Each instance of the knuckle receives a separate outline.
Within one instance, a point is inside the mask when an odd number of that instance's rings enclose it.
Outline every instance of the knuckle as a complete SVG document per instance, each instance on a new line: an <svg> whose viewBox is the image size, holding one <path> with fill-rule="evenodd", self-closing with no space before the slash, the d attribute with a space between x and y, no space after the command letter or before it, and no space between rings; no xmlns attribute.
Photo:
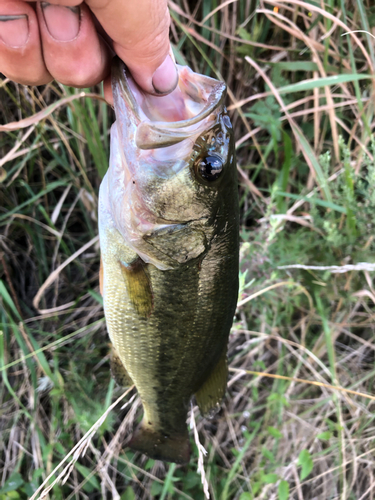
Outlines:
<svg viewBox="0 0 375 500"><path fill-rule="evenodd" d="M147 60L149 62L157 62L161 63L164 59L169 49L169 18L158 24L156 30L136 42L133 47L133 52L139 60L143 61Z"/></svg>

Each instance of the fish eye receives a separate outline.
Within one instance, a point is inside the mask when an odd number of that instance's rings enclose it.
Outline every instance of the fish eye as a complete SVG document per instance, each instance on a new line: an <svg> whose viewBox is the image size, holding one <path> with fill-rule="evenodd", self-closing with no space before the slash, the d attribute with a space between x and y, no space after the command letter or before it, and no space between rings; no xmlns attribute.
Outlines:
<svg viewBox="0 0 375 500"><path fill-rule="evenodd" d="M219 178L223 170L224 164L223 159L219 156L215 154L210 154L206 156L199 158L196 163L196 170L199 175L205 180L210 182L214 181Z"/></svg>

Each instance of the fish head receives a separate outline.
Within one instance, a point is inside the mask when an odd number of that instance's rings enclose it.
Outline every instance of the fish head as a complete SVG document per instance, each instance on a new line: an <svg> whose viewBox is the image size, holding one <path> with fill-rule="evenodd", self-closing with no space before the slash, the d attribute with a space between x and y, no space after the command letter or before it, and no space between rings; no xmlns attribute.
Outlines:
<svg viewBox="0 0 375 500"><path fill-rule="evenodd" d="M195 73L187 67L178 66L179 81L175 90L167 96L157 97L144 93L131 78L123 64L118 60L112 68L112 82L116 120L111 131L111 154L108 184L109 188L111 211L116 227L126 241L145 262L151 263L161 269L169 269L207 252L211 241L223 221L220 219L226 191L236 189L236 177L234 143L231 123L224 104L226 87L223 82Z"/></svg>

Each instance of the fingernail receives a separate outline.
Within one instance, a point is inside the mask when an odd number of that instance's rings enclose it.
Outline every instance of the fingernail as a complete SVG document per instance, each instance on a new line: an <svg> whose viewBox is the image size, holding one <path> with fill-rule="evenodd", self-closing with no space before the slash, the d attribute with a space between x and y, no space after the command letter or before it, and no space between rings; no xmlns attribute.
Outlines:
<svg viewBox="0 0 375 500"><path fill-rule="evenodd" d="M41 5L46 25L51 37L58 41L62 41L64 42L71 41L77 37L80 29L80 7L78 6L68 7L51 4L47 2L41 2Z"/></svg>
<svg viewBox="0 0 375 500"><path fill-rule="evenodd" d="M152 82L155 92L159 94L165 94L169 93L174 90L177 85L178 81L178 74L176 66L168 54L164 61L155 72L152 79Z"/></svg>
<svg viewBox="0 0 375 500"><path fill-rule="evenodd" d="M28 18L26 14L19 15L0 15L0 39L7 45L14 48L18 48L23 47L26 43L28 39L29 33Z"/></svg>

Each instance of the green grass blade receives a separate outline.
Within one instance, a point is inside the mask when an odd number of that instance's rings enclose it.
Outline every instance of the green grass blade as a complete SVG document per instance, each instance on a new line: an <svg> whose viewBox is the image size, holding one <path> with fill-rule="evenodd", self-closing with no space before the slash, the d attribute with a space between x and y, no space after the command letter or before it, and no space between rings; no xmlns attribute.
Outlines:
<svg viewBox="0 0 375 500"><path fill-rule="evenodd" d="M56 181L50 183L46 188L40 191L28 200L22 203L13 209L7 212L6 214L0 215L0 222L6 220L13 214L19 212L26 207L38 200L46 194L54 190L58 187L67 185L65 181Z"/></svg>
<svg viewBox="0 0 375 500"><path fill-rule="evenodd" d="M255 425L253 432L250 435L246 440L235 461L230 470L221 495L220 500L229 500L229 488L234 479L243 458L251 443L257 434L260 426L260 422Z"/></svg>
<svg viewBox="0 0 375 500"><path fill-rule="evenodd" d="M329 202L315 197L309 197L286 192L277 192L278 195L280 195L297 200L303 200L309 203L324 207L345 214L347 214L347 209L344 207L338 205L333 202Z"/></svg>
<svg viewBox="0 0 375 500"><path fill-rule="evenodd" d="M173 491L173 475L176 468L176 464L175 463L171 463L166 477L164 481L163 489L161 493L160 500L165 500L166 497L171 490Z"/></svg>
<svg viewBox="0 0 375 500"><path fill-rule="evenodd" d="M327 180L319 163L317 160L312 148L308 142L303 134L297 129L295 129L295 132L298 137L301 144L307 155L310 160L317 177L318 184L321 190L323 191L328 202L332 203L332 198L328 184Z"/></svg>
<svg viewBox="0 0 375 500"><path fill-rule="evenodd" d="M297 92L305 92L316 88L320 88L328 86L339 85L344 83L355 82L366 79L370 80L375 78L375 75L363 74L356 74L342 74L325 77L324 78L310 79L298 82L294 84L284 86L277 89L280 94L289 94Z"/></svg>

